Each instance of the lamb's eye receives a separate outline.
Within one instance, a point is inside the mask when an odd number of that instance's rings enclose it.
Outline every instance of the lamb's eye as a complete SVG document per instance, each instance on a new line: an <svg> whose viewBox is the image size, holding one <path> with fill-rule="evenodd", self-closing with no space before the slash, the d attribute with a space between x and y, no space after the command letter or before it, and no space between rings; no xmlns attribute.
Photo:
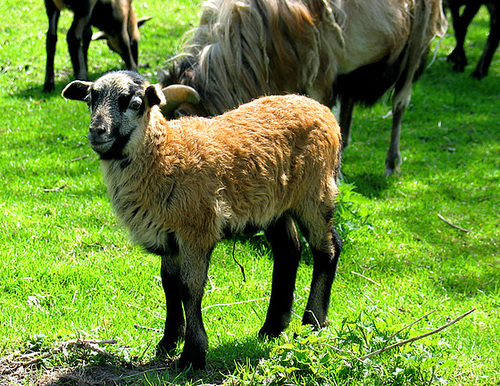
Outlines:
<svg viewBox="0 0 500 386"><path fill-rule="evenodd" d="M135 97L130 101L129 108L135 110L139 110L142 104L142 102L141 98L137 97Z"/></svg>

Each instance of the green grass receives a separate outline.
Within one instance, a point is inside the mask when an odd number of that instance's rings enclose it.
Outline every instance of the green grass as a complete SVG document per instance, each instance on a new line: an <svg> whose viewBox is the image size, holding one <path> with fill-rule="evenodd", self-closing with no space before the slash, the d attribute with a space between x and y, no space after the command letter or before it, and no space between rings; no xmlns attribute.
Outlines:
<svg viewBox="0 0 500 386"><path fill-rule="evenodd" d="M356 385L409 384L490 385L500 383L500 184L500 55L495 56L488 77L479 82L469 77L481 54L489 23L485 10L470 28L467 41L469 63L465 74L454 74L445 59L455 43L450 30L439 46L436 60L414 87L411 106L405 114L402 138L403 168L397 176L383 178L385 156L389 138L390 118L383 118L391 109L389 101L383 101L371 109L356 108L351 145L345 153L343 168L345 179L337 218L345 246L332 292L329 328L318 333L300 327L300 317L306 303L312 267L308 254L299 268L293 323L280 340L261 341L255 337L264 319L269 296L272 261L262 236L235 244L235 257L245 268L246 282L233 258L233 241L220 243L213 255L203 306L210 347L207 371L180 373L167 362L154 360L154 347L160 336L166 312L159 277L159 259L132 245L113 214L100 173L98 160L85 141L88 116L85 106L63 100L58 94L72 74L64 33L72 20L68 12L61 17L56 65L56 93L41 93L44 75L46 18L42 2L6 0L0 4L0 121L0 371L0 381L26 383L50 379L71 380L83 373L98 379L97 371L130 383L149 384L309 384L351 384ZM161 2L157 0L133 3L139 16L152 15L153 19L143 27L140 48L141 72L151 80L167 59L179 51L183 34L197 23L198 1ZM92 350L68 350L68 354L54 353L29 368L13 364L27 354L40 351L41 355L75 337L117 340L116 344L104 347L115 359L108 359ZM362 364L355 358L385 346L385 340L432 309L436 312L392 338L388 344L429 332L474 307L474 313L440 333L371 358ZM93 42L89 53L91 78L122 67L121 59L102 42ZM441 221L439 214L470 232L463 232Z"/></svg>

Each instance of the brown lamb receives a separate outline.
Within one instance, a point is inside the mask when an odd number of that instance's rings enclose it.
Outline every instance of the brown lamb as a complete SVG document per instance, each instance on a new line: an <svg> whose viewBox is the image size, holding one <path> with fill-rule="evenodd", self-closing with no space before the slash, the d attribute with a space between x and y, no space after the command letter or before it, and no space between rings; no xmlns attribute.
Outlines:
<svg viewBox="0 0 500 386"><path fill-rule="evenodd" d="M301 246L295 223L299 225L307 239L313 254L314 264L310 295L302 320L319 328L326 325L330 293L342 244L332 222L338 188L336 182L340 165L341 134L336 119L328 108L309 98L295 95L263 97L215 118L188 117L167 121L159 108L166 102L159 85L151 85L139 75L131 72L115 72L102 77L95 82L74 81L64 89L63 96L69 99L87 101L92 115L88 137L92 147L101 158L101 165L111 201L120 220L128 228L133 239L148 250L162 257L161 275L167 303L167 315L164 335L159 344L160 351L172 351L179 339L185 337L185 343L179 366L193 365L196 369L204 366L208 342L202 319L201 304L211 252L219 240L230 235L262 229L271 245L274 261L273 281L269 308L260 335L277 336L287 327L291 315L296 273L301 253Z"/></svg>

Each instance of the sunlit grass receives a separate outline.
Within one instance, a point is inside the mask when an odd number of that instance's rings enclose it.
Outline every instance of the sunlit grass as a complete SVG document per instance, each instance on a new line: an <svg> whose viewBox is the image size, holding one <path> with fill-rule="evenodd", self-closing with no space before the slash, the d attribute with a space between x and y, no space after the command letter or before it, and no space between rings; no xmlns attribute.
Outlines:
<svg viewBox="0 0 500 386"><path fill-rule="evenodd" d="M355 108L352 145L346 150L343 167L344 179L337 218L345 246L332 292L329 329L316 334L298 326L308 297L312 266L307 250L299 269L292 327L277 341L260 341L256 336L265 316L269 297L272 260L262 236L242 242L224 241L214 251L203 305L205 325L209 336L208 371L179 376L174 368L139 376L146 383L171 382L181 384L222 383L225 378L237 384L287 383L312 384L419 384L446 380L450 384L494 384L500 382L499 355L500 203L500 58L496 54L488 77L479 82L468 77L481 55L488 18L482 10L479 23L471 25L468 67L465 74L454 74L445 59L455 42L449 33L441 42L437 59L414 86L412 102L404 118L401 150L404 161L401 173L388 179L382 176L389 137L391 103L382 101L373 108ZM114 364L154 364L154 347L161 336L165 317L164 297L159 279L159 259L131 244L112 212L101 177L98 160L87 144L85 136L89 118L85 107L62 100L58 93L71 78L71 67L63 32L69 28L70 13L62 15L56 62L56 93L42 94L46 21L42 1L7 1L0 4L0 87L1 123L0 136L0 356L37 351L46 352L64 341L77 337L117 340L116 345L105 348L117 356ZM199 2L133 2L139 16L154 16L143 28L140 49L141 73L152 79L167 58L178 52L184 33L196 24ZM429 332L474 307L477 311L439 334L360 364L355 357L381 347L386 338L432 310L437 311L402 334L398 340ZM121 59L101 42L93 42L90 51L90 76L94 79L104 72L121 68ZM89 366L107 361L98 355L83 358L77 353L67 358L62 355L46 358L40 372L59 366ZM437 214L467 231L458 230L442 220ZM244 267L246 281L235 260Z"/></svg>

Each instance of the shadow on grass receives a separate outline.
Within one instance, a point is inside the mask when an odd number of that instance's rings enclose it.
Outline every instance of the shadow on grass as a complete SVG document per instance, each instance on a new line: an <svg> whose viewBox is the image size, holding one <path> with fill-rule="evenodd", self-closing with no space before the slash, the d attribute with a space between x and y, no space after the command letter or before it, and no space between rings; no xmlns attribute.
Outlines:
<svg viewBox="0 0 500 386"><path fill-rule="evenodd" d="M398 176L387 177L381 174L369 173L362 173L360 174L352 174L344 176L346 184L352 184L356 187L355 191L360 194L368 198L377 198L381 196L384 191L392 187Z"/></svg>
<svg viewBox="0 0 500 386"><path fill-rule="evenodd" d="M160 384L210 384L214 385L223 384L227 377L236 372L239 364L250 364L256 366L260 359L268 356L270 349L266 349L258 338L238 341L236 349L234 344L227 344L209 349L206 368L202 370L187 369L183 371L177 368L176 358L156 359L143 363L135 362L126 362L120 355L106 353L106 357L101 354L91 353L87 350L73 351L69 353L71 357L59 365L52 367L45 365L41 368L41 360L35 365L25 366L18 361L14 364L2 363L0 381L4 380L10 383L19 384L35 380L37 385L115 385ZM53 362L60 362L53 353ZM43 353L37 353L47 360L47 355ZM64 362L69 362L65 366Z"/></svg>
<svg viewBox="0 0 500 386"><path fill-rule="evenodd" d="M55 83L55 89L50 92L43 91L43 80L35 82L34 81L29 83L28 87L16 93L12 93L11 96L22 99L47 100L53 100L57 98L62 98L61 93L65 86L69 83L74 80L71 70L70 68L57 72ZM122 67L117 67L104 71L95 71L88 74L91 81L95 81L100 77L109 72L122 70L126 69Z"/></svg>
<svg viewBox="0 0 500 386"><path fill-rule="evenodd" d="M476 295L478 291L487 294L495 294L498 289L498 283L500 280L500 274L493 272L486 272L477 274L471 273L445 275L447 274L445 273L434 279L436 286L442 288L443 292L448 293L454 293L458 295L463 295L468 297Z"/></svg>

